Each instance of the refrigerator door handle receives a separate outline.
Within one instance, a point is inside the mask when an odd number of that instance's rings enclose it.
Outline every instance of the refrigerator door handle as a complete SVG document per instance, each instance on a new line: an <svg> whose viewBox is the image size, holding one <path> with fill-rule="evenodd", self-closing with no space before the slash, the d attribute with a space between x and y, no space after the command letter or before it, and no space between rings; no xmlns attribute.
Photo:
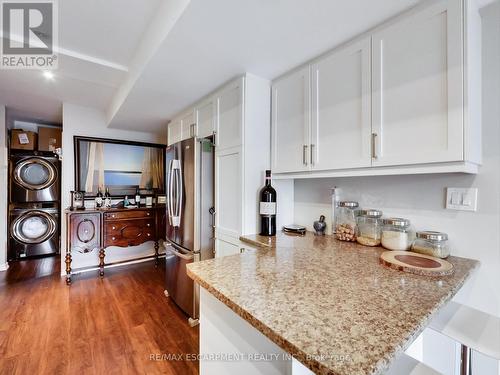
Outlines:
<svg viewBox="0 0 500 375"><path fill-rule="evenodd" d="M172 226L176 227L180 227L181 219L181 215L182 209L181 211L182 199L182 183L181 164L179 160L174 159L172 162L172 175L175 176L175 205L172 214ZM171 193L172 199L173 201L173 193ZM172 184L173 189L174 184Z"/></svg>
<svg viewBox="0 0 500 375"><path fill-rule="evenodd" d="M169 250L170 250L171 253L180 258L188 261L194 259L194 254L184 254L180 252L172 246Z"/></svg>
<svg viewBox="0 0 500 375"><path fill-rule="evenodd" d="M173 214L172 207L173 198L172 189L172 179L173 177L172 172L172 168L173 162L174 161L170 160L169 165L167 177L167 192L168 196L167 205L167 211L168 219L171 226L172 224L172 218Z"/></svg>

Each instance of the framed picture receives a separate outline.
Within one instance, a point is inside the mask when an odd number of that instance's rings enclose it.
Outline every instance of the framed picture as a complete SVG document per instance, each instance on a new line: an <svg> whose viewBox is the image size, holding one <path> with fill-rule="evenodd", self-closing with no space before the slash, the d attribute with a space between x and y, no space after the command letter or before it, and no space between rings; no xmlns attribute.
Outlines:
<svg viewBox="0 0 500 375"><path fill-rule="evenodd" d="M167 199L165 194L160 194L156 196L156 203L159 204L166 204L166 201Z"/></svg>
<svg viewBox="0 0 500 375"><path fill-rule="evenodd" d="M111 196L118 197L135 194L136 190L164 193L164 158L165 146L158 144L76 136L74 137L75 155L75 190L84 190L86 199L95 197L100 187L102 194L105 188L109 188Z"/></svg>

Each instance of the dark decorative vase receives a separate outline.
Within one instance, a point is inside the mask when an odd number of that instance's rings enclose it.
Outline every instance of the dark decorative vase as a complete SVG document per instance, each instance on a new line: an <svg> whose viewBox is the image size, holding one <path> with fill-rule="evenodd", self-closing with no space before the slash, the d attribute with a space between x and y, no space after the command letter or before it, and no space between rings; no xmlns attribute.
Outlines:
<svg viewBox="0 0 500 375"><path fill-rule="evenodd" d="M316 232L316 235L325 235L326 225L325 220L325 216L323 215L321 215L319 219L319 220L314 222L313 226Z"/></svg>

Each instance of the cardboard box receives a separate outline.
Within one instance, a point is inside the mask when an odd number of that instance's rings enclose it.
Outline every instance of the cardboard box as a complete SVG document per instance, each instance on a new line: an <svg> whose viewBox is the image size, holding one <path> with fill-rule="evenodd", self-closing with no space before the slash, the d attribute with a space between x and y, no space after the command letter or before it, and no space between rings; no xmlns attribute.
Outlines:
<svg viewBox="0 0 500 375"><path fill-rule="evenodd" d="M54 152L56 148L61 148L62 130L61 128L45 127L40 127L39 125L38 132L38 151L50 151Z"/></svg>
<svg viewBox="0 0 500 375"><path fill-rule="evenodd" d="M29 131L25 131L20 129L12 129L11 132L11 149L34 150L36 149L37 139L37 134L33 132Z"/></svg>

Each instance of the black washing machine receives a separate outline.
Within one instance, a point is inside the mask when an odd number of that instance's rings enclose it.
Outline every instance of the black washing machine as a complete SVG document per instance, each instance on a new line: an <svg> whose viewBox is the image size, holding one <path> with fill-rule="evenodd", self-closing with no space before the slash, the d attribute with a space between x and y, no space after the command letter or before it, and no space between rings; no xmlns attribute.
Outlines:
<svg viewBox="0 0 500 375"><path fill-rule="evenodd" d="M53 156L25 155L11 155L10 158L10 203L39 202L58 202L60 198L60 162L58 158Z"/></svg>
<svg viewBox="0 0 500 375"><path fill-rule="evenodd" d="M59 225L59 211L58 207L43 207L43 205L37 205L40 207L32 208L14 208L10 210L9 241L9 247L8 256L9 260L13 260L26 257L54 254L59 253L59 236L60 232Z"/></svg>

